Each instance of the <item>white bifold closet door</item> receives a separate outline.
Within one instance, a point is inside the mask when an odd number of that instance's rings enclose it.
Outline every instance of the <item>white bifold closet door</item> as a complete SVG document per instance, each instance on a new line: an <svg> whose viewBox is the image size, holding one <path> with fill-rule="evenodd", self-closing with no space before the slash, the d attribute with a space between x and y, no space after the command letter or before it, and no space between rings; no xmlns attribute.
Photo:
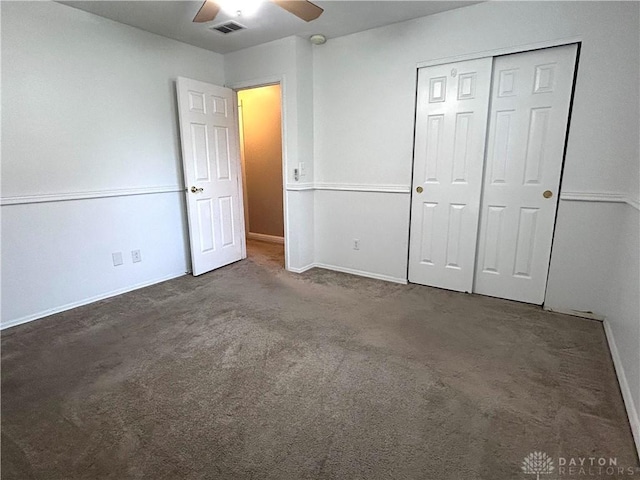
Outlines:
<svg viewBox="0 0 640 480"><path fill-rule="evenodd" d="M476 90L474 96L485 101L485 118L489 119L488 132L483 130L480 142L483 154L467 157L473 164L466 166L470 173L484 170L484 174L467 176L469 197L462 201L449 195L455 183L456 150L460 148L456 135L447 137L433 132L439 114L443 123L437 128L454 129L465 108L452 107L441 113L433 108L430 95L434 78L468 62L425 68L420 71L416 131L409 268L409 280L416 283L482 294L537 304L543 304L545 293L572 88L577 46L569 45L480 60L489 62L492 79L483 92ZM473 266L452 262L452 251L460 259L471 259ZM454 242L459 226L477 225L475 230L468 229ZM420 274L427 266L432 267L429 275ZM483 107L478 103L473 112L481 112ZM457 272L459 283L450 281ZM442 207L451 212L445 215ZM443 180L449 182L443 189ZM424 172L439 172L434 175Z"/></svg>
<svg viewBox="0 0 640 480"><path fill-rule="evenodd" d="M409 281L453 290L471 292L473 283L477 233L490 88L492 58L475 60L419 69L412 205L409 262Z"/></svg>
<svg viewBox="0 0 640 480"><path fill-rule="evenodd" d="M559 47L499 57L494 60L493 87L485 171L474 291L481 294L542 305L544 299L552 242L574 73L576 45Z"/></svg>

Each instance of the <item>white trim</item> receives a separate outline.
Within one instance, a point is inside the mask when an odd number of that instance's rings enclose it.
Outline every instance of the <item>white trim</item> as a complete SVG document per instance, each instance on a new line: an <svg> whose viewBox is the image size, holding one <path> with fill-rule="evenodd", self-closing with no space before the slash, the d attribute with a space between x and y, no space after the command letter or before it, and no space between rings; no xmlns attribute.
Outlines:
<svg viewBox="0 0 640 480"><path fill-rule="evenodd" d="M308 191L315 190L315 187L313 183L301 183L299 184L287 184L286 186L286 190L289 191Z"/></svg>
<svg viewBox="0 0 640 480"><path fill-rule="evenodd" d="M605 335L608 343L615 370L627 413L638 455L640 456L640 420L626 376L624 370L622 362L609 321L606 318L603 323Z"/></svg>
<svg viewBox="0 0 640 480"><path fill-rule="evenodd" d="M315 183L315 190L347 191L362 192L400 193L410 193L412 188L408 185L386 184L356 184L334 183Z"/></svg>
<svg viewBox="0 0 640 480"><path fill-rule="evenodd" d="M273 85L280 84L285 75L266 76L245 81L233 83L229 85L225 85L226 88L229 88L237 91Z"/></svg>
<svg viewBox="0 0 640 480"><path fill-rule="evenodd" d="M294 267L289 267L288 271L299 274L303 273L316 267L316 265L312 263L303 267L298 268Z"/></svg>
<svg viewBox="0 0 640 480"><path fill-rule="evenodd" d="M566 201L602 202L607 203L625 203L639 210L640 210L640 200L620 192L573 192L569 191L567 192L561 192L560 199Z"/></svg>
<svg viewBox="0 0 640 480"><path fill-rule="evenodd" d="M290 184L286 185L286 190L291 191L307 191L311 190L340 191L365 192L394 193L410 193L412 188L408 185L388 184L359 184L331 183L327 182L323 183L317 182L319 183L312 183Z"/></svg>
<svg viewBox="0 0 640 480"><path fill-rule="evenodd" d="M625 202L630 206L640 211L640 199L638 198L634 198L629 196L625 196Z"/></svg>
<svg viewBox="0 0 640 480"><path fill-rule="evenodd" d="M402 284L406 284L408 283L407 279L381 274L370 272L354 269L327 264L321 263L315 263L314 266L316 267L348 274L350 274L380 280L396 283Z"/></svg>
<svg viewBox="0 0 640 480"><path fill-rule="evenodd" d="M284 237L275 236L264 234L259 233L247 232L247 238L249 239L261 241L271 243L282 244L286 243Z"/></svg>
<svg viewBox="0 0 640 480"><path fill-rule="evenodd" d="M55 193L49 194L39 194L19 196L0 197L0 205L12 205L38 203L54 202L102 198L165 193L181 192L185 190L183 186L174 185L172 186L150 187L145 187L122 189L116 189L96 191Z"/></svg>
<svg viewBox="0 0 640 480"><path fill-rule="evenodd" d="M570 201L603 202L614 203L625 203L625 197L622 193L612 192L561 192L560 197L561 200Z"/></svg>
<svg viewBox="0 0 640 480"><path fill-rule="evenodd" d="M554 308L544 305L543 309L547 311L556 313L589 319L591 320L604 321L604 317L595 313L591 312L570 309L560 308Z"/></svg>
<svg viewBox="0 0 640 480"><path fill-rule="evenodd" d="M181 192L185 190L183 186L173 185L175 186L147 187L78 192L72 192L18 196L0 197L0 205L11 205L54 202L139 195ZM286 191L328 190L333 191L373 192L388 193L411 193L411 187L407 185L387 184L355 184L333 183L303 183L286 185ZM619 192L575 192L569 191L560 193L560 200L567 201L602 202L609 203L626 203L636 209L640 210L640 200Z"/></svg>
<svg viewBox="0 0 640 480"><path fill-rule="evenodd" d="M248 208L248 192L244 185L247 185L246 176L246 168L244 146L244 114L241 103L238 97L238 92L234 90L233 93L234 103L237 115L238 131L238 149L240 160L240 173L237 177L238 188L241 193L238 198L242 204L243 219L242 224L242 240L241 244L242 254L242 259L247 258L245 231L250 230Z"/></svg>
<svg viewBox="0 0 640 480"><path fill-rule="evenodd" d="M407 285L408 283L407 279L381 274L354 269L328 264L316 262L300 268L289 268L288 271L295 273L303 273L314 268L319 268L353 275L385 281Z"/></svg>
<svg viewBox="0 0 640 480"><path fill-rule="evenodd" d="M0 330L4 330L15 326L36 320L55 314L59 313L102 300L156 284L186 275L188 272L181 271L144 282L108 292L56 307L22 317L0 324Z"/></svg>
<svg viewBox="0 0 640 480"><path fill-rule="evenodd" d="M577 36L561 39L551 40L542 42L506 47L449 57L439 58L431 60L419 62L417 64L417 68L427 67L445 64L472 60L489 57L493 57L541 49L573 44L582 42L582 36Z"/></svg>

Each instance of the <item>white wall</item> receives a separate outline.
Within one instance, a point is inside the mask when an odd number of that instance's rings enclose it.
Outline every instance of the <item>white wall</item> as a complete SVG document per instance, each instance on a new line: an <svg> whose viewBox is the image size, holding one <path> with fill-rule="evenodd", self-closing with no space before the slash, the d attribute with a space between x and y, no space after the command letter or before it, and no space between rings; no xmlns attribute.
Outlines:
<svg viewBox="0 0 640 480"><path fill-rule="evenodd" d="M36 318L110 295L183 274L189 265L188 248L183 226L184 216L183 193L141 195L60 202L37 203L2 207L2 306L3 326L12 322ZM115 251L123 252L124 264L114 268L111 255ZM130 252L135 249L141 249L142 261L133 265Z"/></svg>
<svg viewBox="0 0 640 480"><path fill-rule="evenodd" d="M572 2L489 2L331 40L325 45L314 48L314 89L315 181L322 184L404 185L408 191L411 175L416 78L416 65L420 62L577 36L583 38L583 45L562 191L615 192L629 188L627 168L638 160L638 133L637 43L638 3L589 2L576 4ZM373 262L369 269L382 274L391 274ZM603 89L611 80L611 72L615 72L616 88ZM575 205L562 203L559 209L571 209ZM332 263L332 258L319 258L323 262ZM408 217L408 209L396 213ZM364 213L374 219L375 211ZM325 237L331 237L335 232L329 231ZM319 245L318 250L331 253ZM602 28L613 24L616 28Z"/></svg>
<svg viewBox="0 0 640 480"><path fill-rule="evenodd" d="M316 264L323 267L406 284L407 273L406 260L408 249L408 238L407 233L409 229L408 216L399 213L409 209L409 196L404 194L395 194L376 192L359 192L319 190L315 192L316 212L315 220L316 236ZM354 239L359 240L359 250L353 250ZM379 268L374 270L372 264Z"/></svg>
<svg viewBox="0 0 640 480"><path fill-rule="evenodd" d="M281 81L283 101L283 121L284 125L283 148L285 179L285 233L287 268L293 271L302 271L314 262L314 235L313 192L309 190L299 190L313 182L314 169L313 160L313 119L312 52L310 43L296 36L280 40L225 55L225 65L226 85L232 87L254 86L266 82ZM306 174L297 181L294 177L294 170L301 162L305 164Z"/></svg>
<svg viewBox="0 0 640 480"><path fill-rule="evenodd" d="M218 84L224 83L223 56L145 32L53 2L2 2L2 273L2 326L12 324L117 292L184 273L189 267L182 193L177 192L183 185L177 122L174 79L179 75ZM37 203L69 194L83 197L86 191L99 198ZM123 251L125 265L113 267L111 252ZM141 249L142 263L132 265L130 250ZM30 204L4 205L17 196ZM108 197L119 192L141 195ZM151 190L164 193L143 194Z"/></svg>
<svg viewBox="0 0 640 480"><path fill-rule="evenodd" d="M314 135L315 183L324 191L316 193L316 262L341 268L354 268L372 276L393 277L406 270L408 229L401 236L394 229L408 225L417 63L516 47L580 36L582 46L561 195L593 200L592 202L560 200L546 305L555 309L591 311L608 319L620 352L622 377L631 377L628 402L640 408L638 349L638 276L629 264L621 272L621 258L637 261L637 236L619 234L637 229L638 210L623 202L637 203L639 173L639 49L638 38L640 5L636 2L489 2L331 40L325 45L314 48ZM346 226L349 237L358 238L367 255L352 249L351 238L344 240ZM630 295L612 294L615 290L631 291ZM407 193L381 193L392 189Z"/></svg>
<svg viewBox="0 0 640 480"><path fill-rule="evenodd" d="M621 385L638 450L640 456L640 291L640 212L630 206L625 206L622 212L622 220L616 227L615 234L617 238L612 244L618 254L613 265L613 275L610 283L601 287L610 294L606 306L606 318L612 352L621 381Z"/></svg>
<svg viewBox="0 0 640 480"><path fill-rule="evenodd" d="M617 231L621 223L625 208L624 204L597 202L561 202L556 222L557 227L554 239L551 260L553 274L549 276L545 301L547 307L559 311L592 314L596 317L603 318L610 292L608 287L602 288L602 285L612 285L614 274L612 267L617 258L617 250L609 247L617 243L618 235Z"/></svg>
<svg viewBox="0 0 640 480"><path fill-rule="evenodd" d="M2 325L8 324L179 274L188 268L184 210L178 189L182 186L173 79L179 75L229 86L282 78L284 98L287 254L289 268L298 272L315 263L388 279L402 280L406 273L416 67L419 62L579 36L583 42L562 192L589 193L593 202L560 201L546 305L567 310L589 310L606 317L636 436L640 430L635 414L640 406L638 271L638 210L620 201L637 202L639 173L638 4L606 2L490 2L332 40L313 49L306 40L293 37L230 54L224 57L143 32L56 3L2 2L2 196L32 196L25 201L38 202L48 195L98 191L108 196L123 188L140 195L2 206ZM113 268L110 253L122 250L126 265ZM140 248L144 262L132 265L128 251ZM296 183L292 172L304 161L307 175ZM352 250L352 238L360 239L360 251ZM609 197L620 203L599 202ZM150 188L164 193L144 194Z"/></svg>

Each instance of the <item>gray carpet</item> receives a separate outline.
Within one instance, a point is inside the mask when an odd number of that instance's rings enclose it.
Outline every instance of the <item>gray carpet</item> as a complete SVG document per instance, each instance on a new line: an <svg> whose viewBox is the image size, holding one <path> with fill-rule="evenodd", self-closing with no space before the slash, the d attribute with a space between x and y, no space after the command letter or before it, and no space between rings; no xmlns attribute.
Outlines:
<svg viewBox="0 0 640 480"><path fill-rule="evenodd" d="M535 449L555 457L616 456L619 465L636 467L638 463L601 323L546 312L529 305L411 285L403 286L316 269L299 276L281 270L281 247L252 243L249 259L197 278L187 276L4 331L2 337L2 479L342 479L514 480L536 478L521 471L522 458Z"/></svg>

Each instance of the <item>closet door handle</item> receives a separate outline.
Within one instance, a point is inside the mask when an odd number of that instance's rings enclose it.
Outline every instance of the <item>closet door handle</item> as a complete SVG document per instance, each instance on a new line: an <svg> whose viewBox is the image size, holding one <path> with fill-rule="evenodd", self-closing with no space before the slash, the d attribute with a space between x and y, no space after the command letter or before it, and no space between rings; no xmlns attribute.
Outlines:
<svg viewBox="0 0 640 480"><path fill-rule="evenodd" d="M190 190L191 190L192 193L198 193L203 191L203 188L198 188L194 186L192 186Z"/></svg>
<svg viewBox="0 0 640 480"><path fill-rule="evenodd" d="M423 192L423 188L422 186L418 186L416 189L417 194L418 193L422 193Z"/></svg>
<svg viewBox="0 0 640 480"><path fill-rule="evenodd" d="M547 199L552 197L553 195L553 193L549 190L547 190L543 192L543 197Z"/></svg>

